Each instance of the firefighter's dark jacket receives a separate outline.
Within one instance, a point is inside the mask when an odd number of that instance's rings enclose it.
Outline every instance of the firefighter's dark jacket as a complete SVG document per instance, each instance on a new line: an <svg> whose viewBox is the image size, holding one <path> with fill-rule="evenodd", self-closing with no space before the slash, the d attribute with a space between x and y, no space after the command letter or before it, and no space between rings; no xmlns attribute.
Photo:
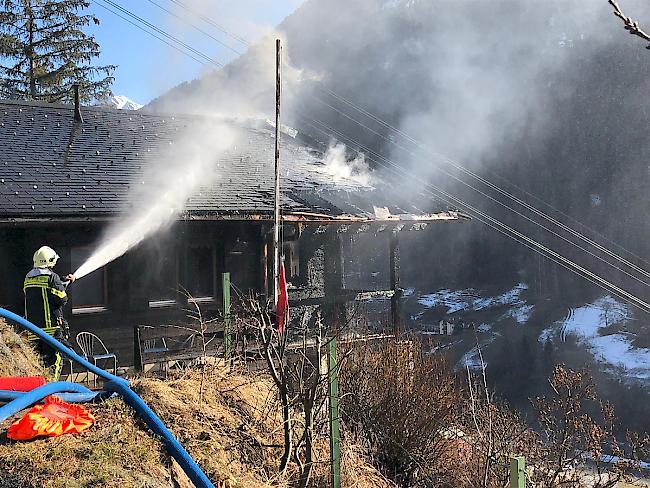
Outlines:
<svg viewBox="0 0 650 488"><path fill-rule="evenodd" d="M65 287L59 275L48 268L33 268L26 276L24 282L25 306L25 315L26 319L43 329L49 334L53 334L59 327L60 323L59 319L63 319L63 307L67 302L68 298L65 289Z"/></svg>

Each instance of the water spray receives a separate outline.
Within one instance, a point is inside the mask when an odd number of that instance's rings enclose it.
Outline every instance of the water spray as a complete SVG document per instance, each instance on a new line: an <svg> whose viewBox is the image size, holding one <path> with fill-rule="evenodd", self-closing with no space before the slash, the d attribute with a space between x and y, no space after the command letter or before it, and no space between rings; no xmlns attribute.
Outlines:
<svg viewBox="0 0 650 488"><path fill-rule="evenodd" d="M117 259L149 237L171 225L186 204L188 198L198 190L200 186L212 184L219 176L215 170L216 163L230 147L234 145L236 135L232 129L215 120L205 121L202 127L193 127L164 154L154 161L150 161L145 172L141 177L142 184L136 186L130 197L133 213L126 214L108 228L97 248L90 256L72 275L79 279Z"/></svg>

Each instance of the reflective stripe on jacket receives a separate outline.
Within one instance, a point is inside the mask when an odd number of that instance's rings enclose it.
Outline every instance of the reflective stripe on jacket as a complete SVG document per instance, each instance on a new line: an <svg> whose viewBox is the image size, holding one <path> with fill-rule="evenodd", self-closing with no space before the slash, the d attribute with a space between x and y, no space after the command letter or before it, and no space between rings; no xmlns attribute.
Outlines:
<svg viewBox="0 0 650 488"><path fill-rule="evenodd" d="M63 317L63 307L67 302L67 295L62 281L58 274L47 268L34 268L25 277L23 290L25 297L25 318L36 325L45 330L49 334L53 335L59 327L58 319Z"/></svg>

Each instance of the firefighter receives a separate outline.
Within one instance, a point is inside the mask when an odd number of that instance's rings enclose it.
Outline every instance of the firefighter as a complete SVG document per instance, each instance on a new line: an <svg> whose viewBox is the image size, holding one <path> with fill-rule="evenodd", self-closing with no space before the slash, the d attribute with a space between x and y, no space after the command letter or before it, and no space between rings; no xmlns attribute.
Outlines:
<svg viewBox="0 0 650 488"><path fill-rule="evenodd" d="M34 253L33 260L34 268L27 274L24 281L25 309L25 318L62 342L66 343L69 338L69 327L63 315L63 307L67 301L66 287L76 279L71 273L64 277L67 283L62 282L60 276L52 270L60 257L51 247L43 246ZM41 341L38 341L38 350L46 366L54 368L54 376L57 380L61 372L62 360L61 355L53 348Z"/></svg>

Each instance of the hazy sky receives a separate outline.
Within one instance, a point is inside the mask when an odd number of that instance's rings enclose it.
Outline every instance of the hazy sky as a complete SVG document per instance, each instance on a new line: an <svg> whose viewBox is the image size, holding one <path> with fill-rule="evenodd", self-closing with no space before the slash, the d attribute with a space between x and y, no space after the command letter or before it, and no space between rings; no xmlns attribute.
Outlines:
<svg viewBox="0 0 650 488"><path fill-rule="evenodd" d="M101 7L104 2L92 1L90 10L101 20L100 26L92 26L91 31L101 46L102 52L99 63L119 65L115 73L114 93L127 96L140 103L145 103L181 82L196 78L211 67L202 65L179 52ZM181 0L184 5L193 4L195 8L230 32L246 39L253 40L268 32L301 4L304 0ZM112 0L116 3L220 62L224 64L238 55L160 8L157 4L192 22L237 51L244 52L245 46L197 18L170 0ZM137 23L121 11L121 15Z"/></svg>

